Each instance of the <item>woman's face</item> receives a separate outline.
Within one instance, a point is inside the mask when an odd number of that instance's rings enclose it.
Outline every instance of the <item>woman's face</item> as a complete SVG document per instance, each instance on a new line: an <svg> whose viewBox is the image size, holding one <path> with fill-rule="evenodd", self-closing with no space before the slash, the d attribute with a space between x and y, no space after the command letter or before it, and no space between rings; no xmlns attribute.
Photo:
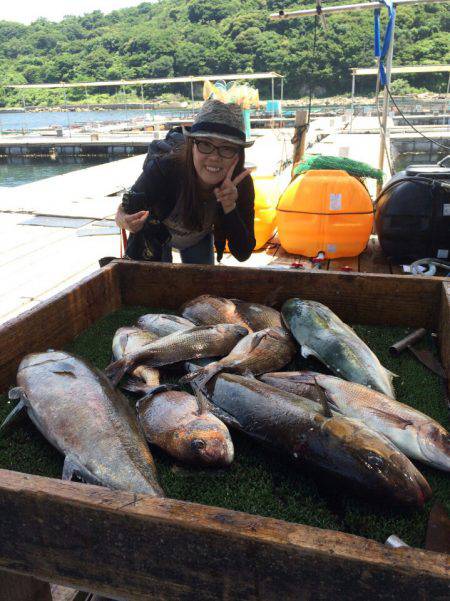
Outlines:
<svg viewBox="0 0 450 601"><path fill-rule="evenodd" d="M210 188L215 187L223 181L230 167L236 165L239 157L240 147L229 142L211 138L201 138L194 140L193 149L193 157L194 167L201 185ZM232 153L232 150L236 151L234 156L227 158L219 154L219 147L222 155L228 155Z"/></svg>

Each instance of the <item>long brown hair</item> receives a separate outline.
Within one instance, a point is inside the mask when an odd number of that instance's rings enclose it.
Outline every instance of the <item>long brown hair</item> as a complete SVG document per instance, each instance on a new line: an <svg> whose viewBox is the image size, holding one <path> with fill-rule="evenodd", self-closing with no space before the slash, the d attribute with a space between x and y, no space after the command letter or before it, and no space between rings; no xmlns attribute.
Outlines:
<svg viewBox="0 0 450 601"><path fill-rule="evenodd" d="M200 186L193 159L193 138L187 138L185 143L175 155L182 167L182 184L180 188L180 193L182 205L182 209L181 214L184 226L192 230L201 230L203 226L204 214L204 202L202 202L202 197L204 193ZM233 178L243 171L245 158L244 149L239 150L238 160L233 173Z"/></svg>

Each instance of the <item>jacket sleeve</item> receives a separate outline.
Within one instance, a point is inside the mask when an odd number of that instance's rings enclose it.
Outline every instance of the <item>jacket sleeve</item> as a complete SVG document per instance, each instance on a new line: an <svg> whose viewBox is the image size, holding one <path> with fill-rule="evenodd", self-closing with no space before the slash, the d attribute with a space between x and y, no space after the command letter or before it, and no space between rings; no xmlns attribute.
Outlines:
<svg viewBox="0 0 450 601"><path fill-rule="evenodd" d="M252 177L248 175L238 186L238 198L235 209L229 213L222 215L221 222L222 235L228 242L229 249L232 255L240 262L246 261L250 256L256 244L254 233L254 201L255 195Z"/></svg>
<svg viewBox="0 0 450 601"><path fill-rule="evenodd" d="M154 159L145 163L141 174L130 190L140 199L139 202L143 207L138 210L149 210L152 216L162 220L166 217L165 210L168 204L167 200L170 178L168 175L169 170L165 160Z"/></svg>

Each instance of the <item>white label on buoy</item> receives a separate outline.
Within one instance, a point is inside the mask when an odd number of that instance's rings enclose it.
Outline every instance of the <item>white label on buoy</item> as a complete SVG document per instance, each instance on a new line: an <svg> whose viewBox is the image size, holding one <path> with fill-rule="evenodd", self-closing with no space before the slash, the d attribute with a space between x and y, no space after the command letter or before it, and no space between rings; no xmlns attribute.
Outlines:
<svg viewBox="0 0 450 601"><path fill-rule="evenodd" d="M333 253L337 252L337 245L335 244L327 244L327 248L326 249L328 253Z"/></svg>
<svg viewBox="0 0 450 601"><path fill-rule="evenodd" d="M450 216L450 204L447 203L443 205L443 216Z"/></svg>
<svg viewBox="0 0 450 601"><path fill-rule="evenodd" d="M449 256L449 250L447 249L438 249L437 254L437 258L442 259L447 259Z"/></svg>
<svg viewBox="0 0 450 601"><path fill-rule="evenodd" d="M337 211L342 209L342 194L338 193L339 194L330 194L330 210L333 211Z"/></svg>

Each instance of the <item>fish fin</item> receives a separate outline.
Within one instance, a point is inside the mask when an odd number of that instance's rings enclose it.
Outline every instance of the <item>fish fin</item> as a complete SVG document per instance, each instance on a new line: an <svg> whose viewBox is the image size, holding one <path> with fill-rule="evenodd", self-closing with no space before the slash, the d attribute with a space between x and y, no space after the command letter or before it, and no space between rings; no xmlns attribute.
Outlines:
<svg viewBox="0 0 450 601"><path fill-rule="evenodd" d="M55 362L52 366L51 369L52 373L69 375L73 377L76 377L75 370L74 372L74 367L71 363L63 361L57 361L59 362Z"/></svg>
<svg viewBox="0 0 450 601"><path fill-rule="evenodd" d="M231 427L238 430L243 431L242 425L240 423L236 418L218 406L211 403L209 410L212 414L223 422L227 427Z"/></svg>
<svg viewBox="0 0 450 601"><path fill-rule="evenodd" d="M200 416L208 412L209 401L208 400L205 394L201 388L197 386L196 386L194 387L193 388L194 394L196 398L198 406L198 415Z"/></svg>
<svg viewBox="0 0 450 601"><path fill-rule="evenodd" d="M179 383L182 384L195 382L196 386L200 388L204 388L206 384L210 381L212 377L221 372L224 368L222 364L218 361L209 365L196 371L186 375L179 379ZM228 370L228 365L226 369Z"/></svg>
<svg viewBox="0 0 450 601"><path fill-rule="evenodd" d="M120 388L129 392L141 394L147 394L151 387L142 380L132 377L128 377L123 379Z"/></svg>
<svg viewBox="0 0 450 601"><path fill-rule="evenodd" d="M10 400L15 400L20 399L16 405L0 425L0 432L8 429L14 422L19 420L22 415L26 412L26 396L23 390L19 387L9 390L8 396Z"/></svg>
<svg viewBox="0 0 450 601"><path fill-rule="evenodd" d="M398 378L399 376L399 375L391 371L386 368L385 369L388 375L391 380L394 378Z"/></svg>
<svg viewBox="0 0 450 601"><path fill-rule="evenodd" d="M323 388L317 381L317 377L314 377L314 382L317 389L319 393L319 400L322 406L323 410L323 415L326 417L331 417L334 415L333 414L330 407L328 396L326 392Z"/></svg>
<svg viewBox="0 0 450 601"><path fill-rule="evenodd" d="M413 422L407 419L404 419L399 416L392 413L388 411L384 411L381 409L372 407L370 412L377 415L383 419L387 419L389 423L394 425L399 428L404 430L409 426L413 424Z"/></svg>
<svg viewBox="0 0 450 601"><path fill-rule="evenodd" d="M68 481L72 480L74 476L77 476L85 482L90 484L101 485L101 481L95 476L84 466L82 466L80 462L71 455L66 455L64 462L62 476L62 480Z"/></svg>
<svg viewBox="0 0 450 601"><path fill-rule="evenodd" d="M108 378L113 386L117 386L117 385L130 367L132 366L132 362L128 359L124 358L109 364L104 371L105 374Z"/></svg>
<svg viewBox="0 0 450 601"><path fill-rule="evenodd" d="M306 359L309 356L316 356L312 349L305 345L301 345L301 349L300 349L302 357Z"/></svg>
<svg viewBox="0 0 450 601"><path fill-rule="evenodd" d="M267 335L267 332L263 331L259 331L254 334L251 343L248 353L251 353L260 343Z"/></svg>
<svg viewBox="0 0 450 601"><path fill-rule="evenodd" d="M155 394L162 392L166 392L172 390L180 390L180 386L177 384L163 384L153 387L149 387L147 386L146 390L146 394L137 401L136 406L136 410L138 413L145 402L149 401L153 398Z"/></svg>

